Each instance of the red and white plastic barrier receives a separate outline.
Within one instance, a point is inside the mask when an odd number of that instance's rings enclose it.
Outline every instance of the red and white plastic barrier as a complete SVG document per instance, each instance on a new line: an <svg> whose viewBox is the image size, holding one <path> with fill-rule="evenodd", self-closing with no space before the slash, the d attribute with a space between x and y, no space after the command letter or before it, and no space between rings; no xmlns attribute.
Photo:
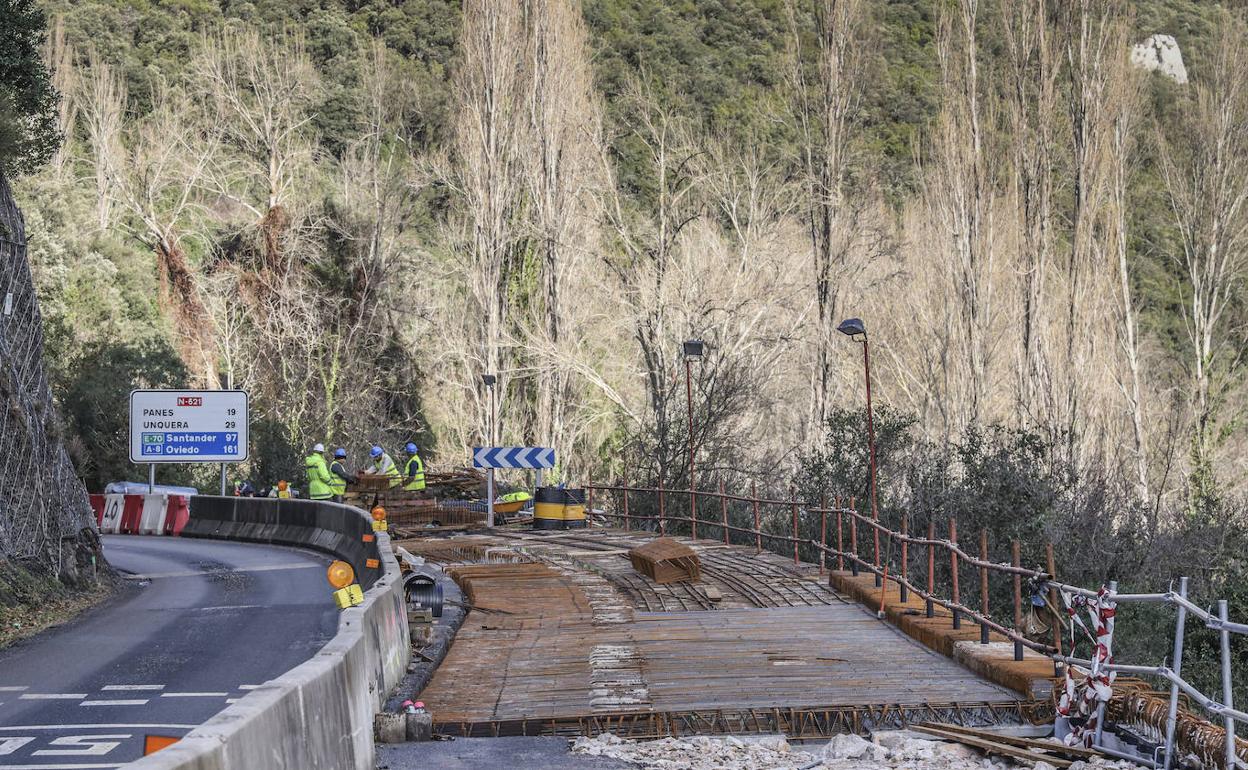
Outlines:
<svg viewBox="0 0 1248 770"><path fill-rule="evenodd" d="M189 502L187 496L162 494L138 495L107 494L90 496L100 534L179 535L189 519Z"/></svg>

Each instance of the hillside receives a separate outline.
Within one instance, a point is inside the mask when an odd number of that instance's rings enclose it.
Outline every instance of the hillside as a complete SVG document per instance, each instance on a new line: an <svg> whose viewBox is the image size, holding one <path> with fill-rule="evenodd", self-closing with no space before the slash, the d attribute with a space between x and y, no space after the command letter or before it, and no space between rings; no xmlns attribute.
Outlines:
<svg viewBox="0 0 1248 770"><path fill-rule="evenodd" d="M887 515L939 519L975 508L976 526L1051 538L1079 577L1167 575L1181 554L1210 553L1209 591L1242 581L1243 466L1248 258L1248 188L1235 171L1248 161L1248 32L1241 9L1187 0L1057 2L888 0L550 0L546 2L182 2L50 0L45 62L61 102L36 110L64 133L57 152L17 182L44 319L49 371L75 468L91 489L138 473L124 455L125 399L131 387L242 386L253 396L252 460L234 471L260 485L301 476L299 459L313 442L344 446L358 466L370 445L417 441L435 469L461 464L494 427L501 443L556 446L559 481L615 476L685 487L692 442L702 486L835 487L857 495L864 485L861 352L836 327L855 315L869 328ZM1131 46L1156 33L1177 39L1189 78L1186 84L1130 64ZM693 435L689 435L681 341L704 338L708 355L692 365ZM160 480L214 486L214 469L168 466ZM486 372L500 377L496 395L481 383Z"/></svg>

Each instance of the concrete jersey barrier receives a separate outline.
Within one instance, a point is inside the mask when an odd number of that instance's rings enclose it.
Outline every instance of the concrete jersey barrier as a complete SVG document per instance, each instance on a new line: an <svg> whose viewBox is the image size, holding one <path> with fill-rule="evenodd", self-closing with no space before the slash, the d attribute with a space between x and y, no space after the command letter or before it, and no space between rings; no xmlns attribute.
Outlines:
<svg viewBox="0 0 1248 770"><path fill-rule="evenodd" d="M257 688L170 747L127 766L139 770L374 770L373 716L382 707L387 693L401 680L410 659L406 610L399 567L392 553L387 534L372 533L371 520L362 510L326 502L195 496L191 500L191 514L181 535L286 544L326 551L349 562L378 559L380 566L357 575L370 578L363 605L342 611L337 634L311 659Z"/></svg>

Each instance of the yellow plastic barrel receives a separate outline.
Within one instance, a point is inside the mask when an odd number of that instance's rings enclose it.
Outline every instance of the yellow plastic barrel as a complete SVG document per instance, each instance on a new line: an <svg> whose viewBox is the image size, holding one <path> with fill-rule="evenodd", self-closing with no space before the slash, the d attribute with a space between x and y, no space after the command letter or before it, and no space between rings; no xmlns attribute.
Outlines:
<svg viewBox="0 0 1248 770"><path fill-rule="evenodd" d="M554 487L537 488L534 500L534 529L545 530L564 528L565 502L566 498L565 490Z"/></svg>
<svg viewBox="0 0 1248 770"><path fill-rule="evenodd" d="M565 489L565 504L563 514L565 528L586 528L586 512L585 507L586 493L584 489Z"/></svg>

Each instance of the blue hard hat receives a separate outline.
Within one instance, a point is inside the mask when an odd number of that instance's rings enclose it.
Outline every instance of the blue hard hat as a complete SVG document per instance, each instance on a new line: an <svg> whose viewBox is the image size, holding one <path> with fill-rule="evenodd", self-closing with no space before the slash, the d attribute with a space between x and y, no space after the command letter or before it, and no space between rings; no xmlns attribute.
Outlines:
<svg viewBox="0 0 1248 770"><path fill-rule="evenodd" d="M383 453L383 449L379 446L373 446L370 451L370 455L375 458L380 457Z"/></svg>
<svg viewBox="0 0 1248 770"><path fill-rule="evenodd" d="M335 450L334 454L335 458L346 458L347 454L346 449L340 447Z"/></svg>
<svg viewBox="0 0 1248 770"><path fill-rule="evenodd" d="M410 442L406 444L405 449L407 454L415 454L418 452L418 448L416 444Z"/></svg>

